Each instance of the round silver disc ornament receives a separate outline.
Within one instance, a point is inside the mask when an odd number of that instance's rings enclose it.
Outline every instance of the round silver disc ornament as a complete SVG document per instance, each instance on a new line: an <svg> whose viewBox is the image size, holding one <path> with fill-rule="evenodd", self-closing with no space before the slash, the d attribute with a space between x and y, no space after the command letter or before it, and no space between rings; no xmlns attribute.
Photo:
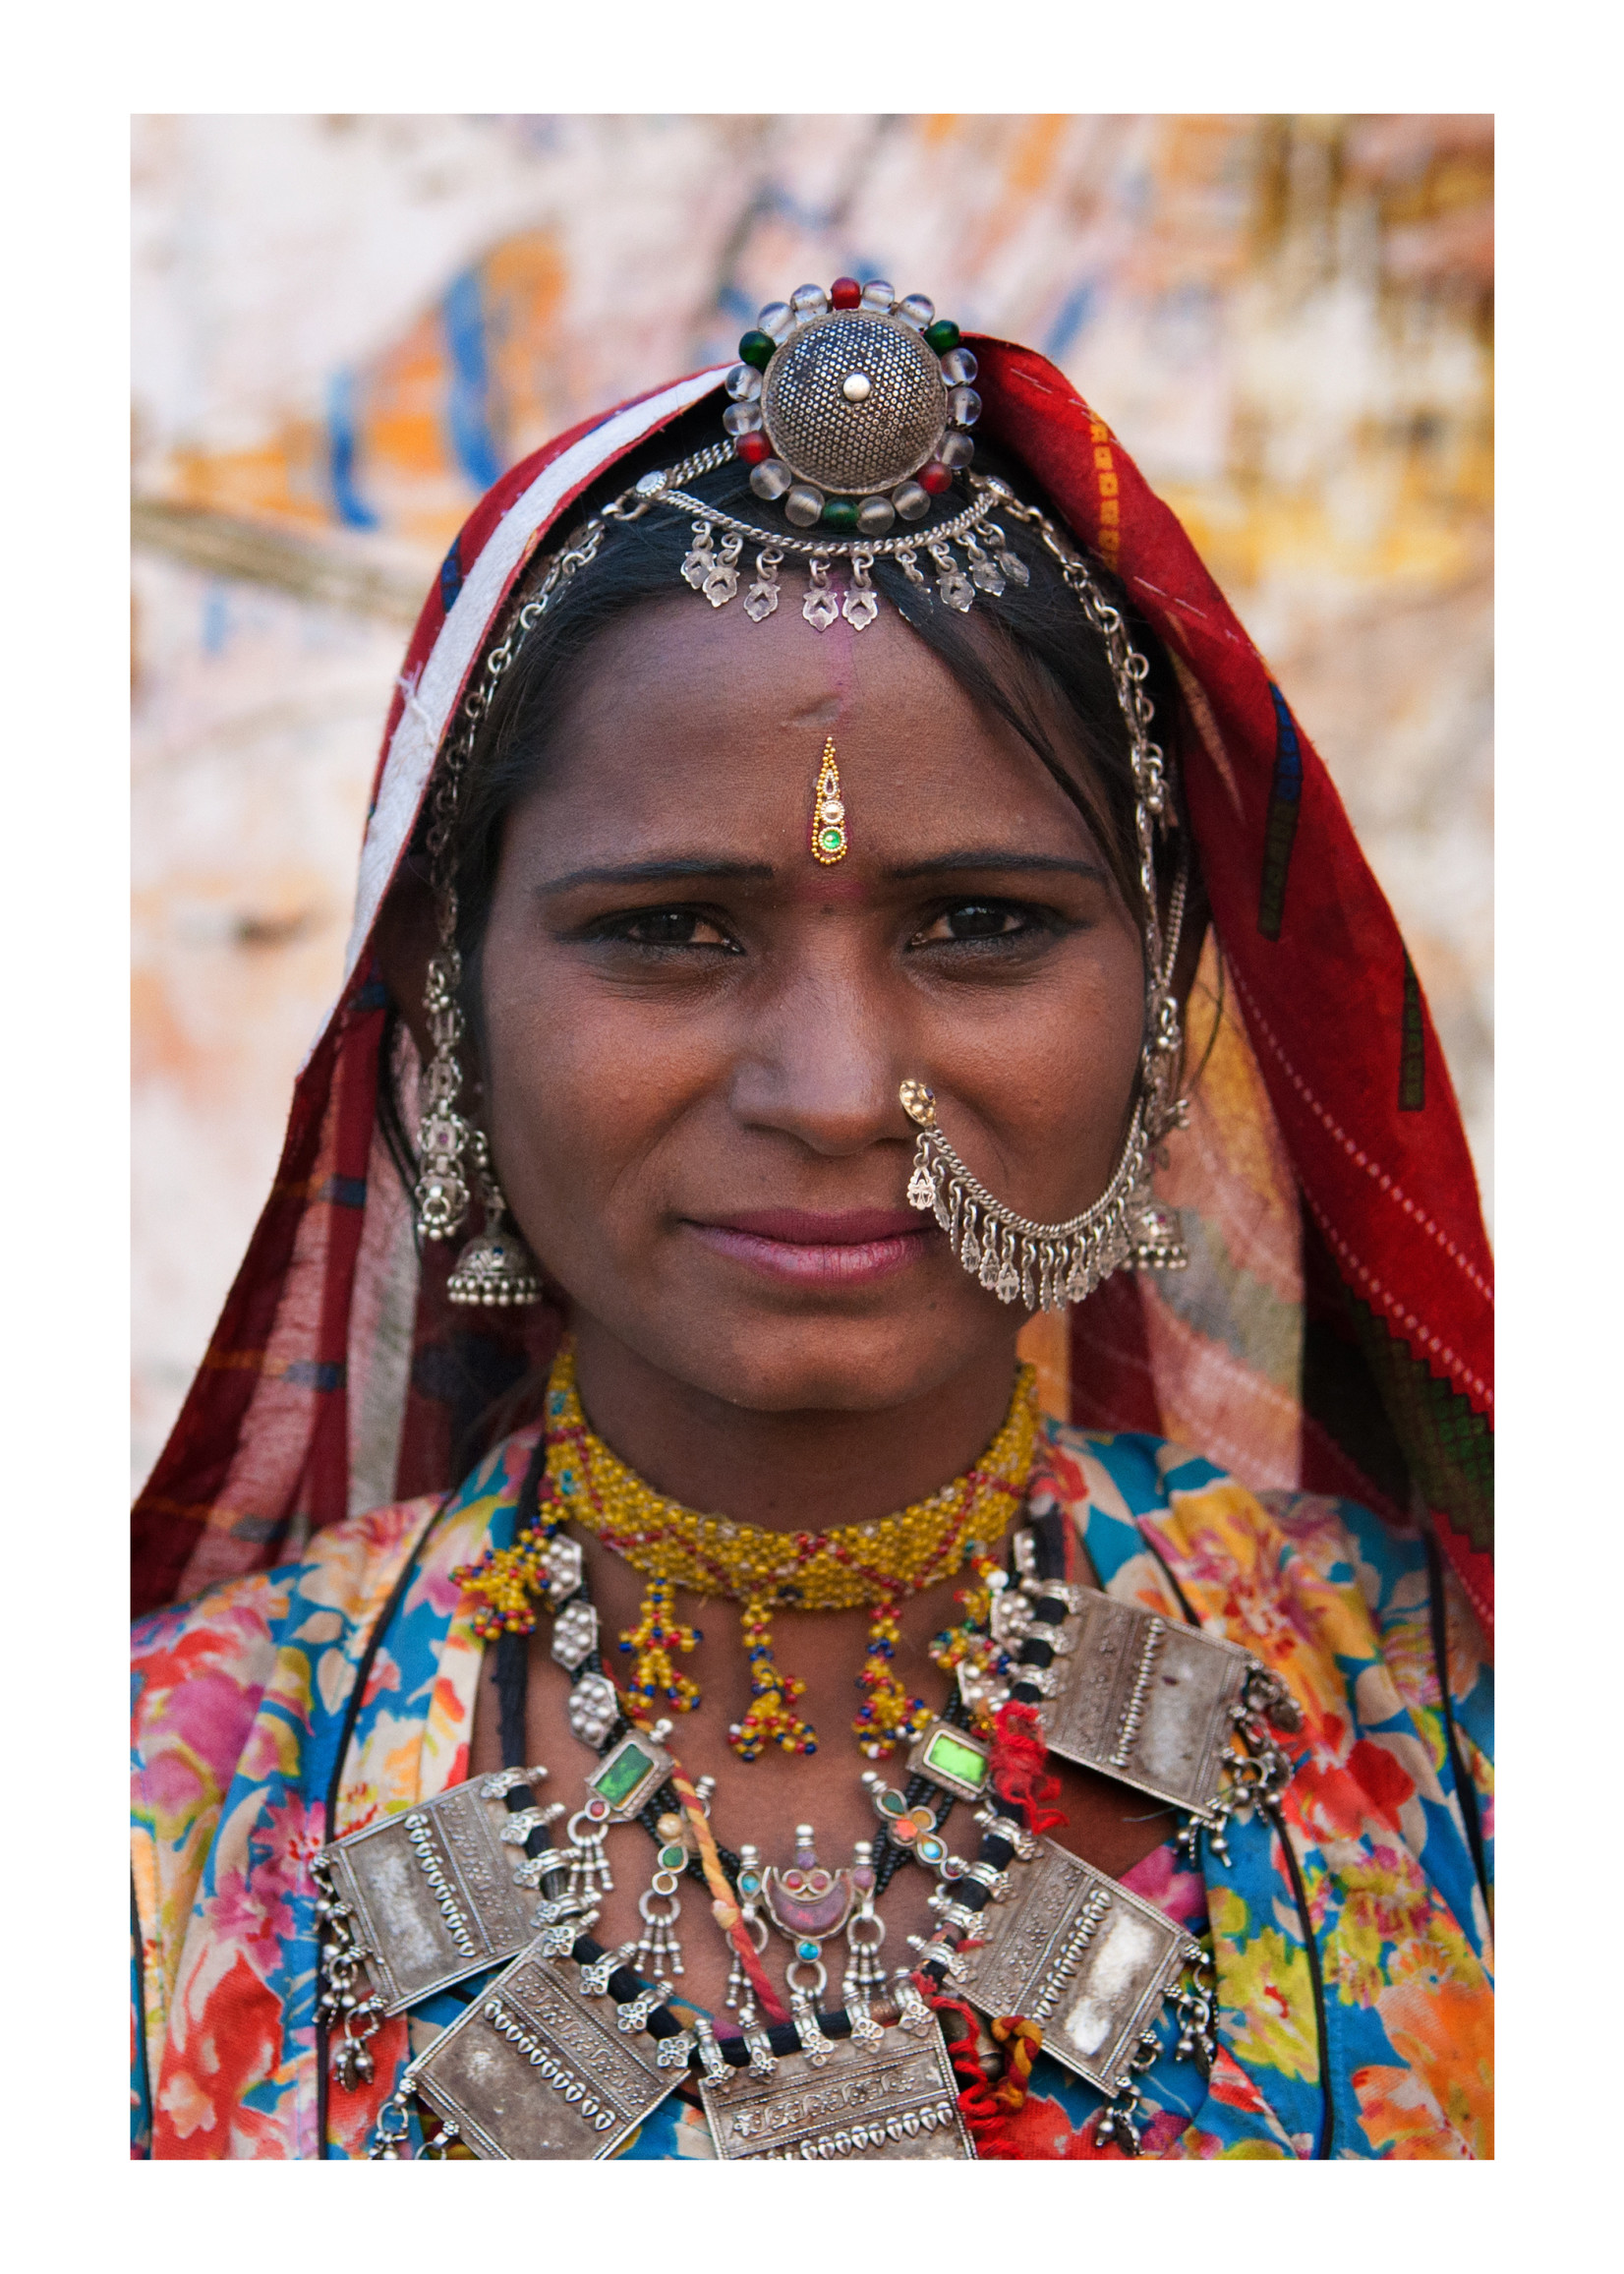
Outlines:
<svg viewBox="0 0 1624 2274"><path fill-rule="evenodd" d="M913 326L899 319L859 309L839 312L804 322L773 356L764 376L760 399L761 417L776 455L804 481L832 496L862 496L889 490L918 471L933 456L949 423L949 399L939 357ZM867 388L847 388L853 376L866 379Z"/></svg>

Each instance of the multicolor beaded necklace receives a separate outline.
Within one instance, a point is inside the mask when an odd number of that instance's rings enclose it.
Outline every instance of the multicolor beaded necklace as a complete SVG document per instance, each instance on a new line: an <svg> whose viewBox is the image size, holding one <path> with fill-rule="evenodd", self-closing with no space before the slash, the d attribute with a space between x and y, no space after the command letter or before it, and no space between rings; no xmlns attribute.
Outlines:
<svg viewBox="0 0 1624 2274"><path fill-rule="evenodd" d="M933 1718L923 1700L908 1696L891 1668L899 1637L897 1607L908 1597L971 1567L979 1581L992 1567L992 1551L1026 1497L1038 1425L1034 1370L1021 1366L1004 1424L978 1463L939 1491L883 1519L817 1532L777 1533L695 1512L659 1495L591 1431L578 1396L573 1350L566 1344L554 1361L547 1391L548 1479L562 1512L647 1578L639 1622L621 1635L621 1647L635 1658L628 1697L648 1710L691 1711L701 1695L694 1680L676 1670L675 1658L691 1654L701 1636L674 1615L675 1589L738 1602L753 1696L744 1720L729 1730L729 1743L742 1760L754 1760L769 1744L798 1755L816 1751L817 1734L792 1709L805 1684L777 1665L771 1638L775 1608L870 1609L867 1651L857 1681L864 1698L851 1725L860 1751L876 1760L917 1737ZM541 1542L532 1535L489 1555L463 1579L482 1602L473 1621L481 1636L530 1632L548 1582Z"/></svg>

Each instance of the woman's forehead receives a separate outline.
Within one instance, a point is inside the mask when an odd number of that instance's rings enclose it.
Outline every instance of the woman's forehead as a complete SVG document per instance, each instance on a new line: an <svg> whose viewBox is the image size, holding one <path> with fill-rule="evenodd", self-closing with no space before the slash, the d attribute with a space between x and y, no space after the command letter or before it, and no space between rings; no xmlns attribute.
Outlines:
<svg viewBox="0 0 1624 2274"><path fill-rule="evenodd" d="M809 831L817 785L829 745L839 772L853 869L929 862L971 844L1073 855L1093 845L1086 824L1029 745L1007 721L977 704L946 665L894 614L841 640L794 619L778 626L724 621L678 601L627 616L596 641L558 718L536 787L515 814L509 839L542 857L548 874L647 860L699 858L706 849L782 870L792 861L829 880L812 859Z"/></svg>
<svg viewBox="0 0 1624 2274"><path fill-rule="evenodd" d="M721 707L757 712L782 724L831 725L862 708L899 702L927 703L934 709L971 706L957 680L893 609L884 609L875 622L859 633L841 617L824 632L811 627L795 605L783 607L757 625L738 611L714 611L701 597L681 594L637 608L600 634L574 671L565 709L572 725L595 727L623 722L628 716L663 717L701 725Z"/></svg>

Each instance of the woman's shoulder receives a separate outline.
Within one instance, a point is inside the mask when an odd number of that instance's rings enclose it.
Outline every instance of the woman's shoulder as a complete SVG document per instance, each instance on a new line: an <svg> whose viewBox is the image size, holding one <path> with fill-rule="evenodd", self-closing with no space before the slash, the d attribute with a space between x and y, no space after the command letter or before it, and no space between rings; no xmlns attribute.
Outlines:
<svg viewBox="0 0 1624 2274"><path fill-rule="evenodd" d="M224 1775L238 1757L281 1650L290 1639L332 1641L382 1604L415 1542L439 1503L430 1497L405 1501L340 1521L311 1536L300 1560L226 1581L184 1603L147 1614L132 1628L133 1730L138 1761L159 1744L180 1743L195 1760Z"/></svg>
<svg viewBox="0 0 1624 2274"><path fill-rule="evenodd" d="M1353 1499L1275 1486L1247 1485L1203 1454L1171 1440L1143 1432L1099 1430L1050 1421L1045 1426L1047 1457L1042 1485L1066 1504L1108 1592L1120 1566L1148 1552L1193 1606L1231 1626L1271 1604L1270 1626L1282 1601L1290 1598L1294 1618L1326 1625L1346 1648L1360 1629L1366 1640L1425 1614L1433 1574L1426 1534L1420 1526L1383 1516ZM1451 1637L1482 1656L1479 1625L1451 1575L1444 1575Z"/></svg>

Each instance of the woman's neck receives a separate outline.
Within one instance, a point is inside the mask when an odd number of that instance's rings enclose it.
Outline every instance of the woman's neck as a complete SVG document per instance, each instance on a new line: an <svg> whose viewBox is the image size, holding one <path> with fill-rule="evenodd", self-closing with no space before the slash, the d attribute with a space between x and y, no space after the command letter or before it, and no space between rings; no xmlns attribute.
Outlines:
<svg viewBox="0 0 1624 2274"><path fill-rule="evenodd" d="M589 1426L652 1487L686 1506L773 1530L818 1530L879 1518L934 1492L972 1465L996 1435L1008 1412L1015 1365L1013 1337L908 1402L875 1411L814 1409L763 1412L743 1408L700 1390L648 1363L600 1323L583 1315L574 1321L578 1387Z"/></svg>

